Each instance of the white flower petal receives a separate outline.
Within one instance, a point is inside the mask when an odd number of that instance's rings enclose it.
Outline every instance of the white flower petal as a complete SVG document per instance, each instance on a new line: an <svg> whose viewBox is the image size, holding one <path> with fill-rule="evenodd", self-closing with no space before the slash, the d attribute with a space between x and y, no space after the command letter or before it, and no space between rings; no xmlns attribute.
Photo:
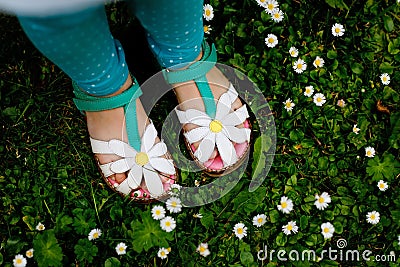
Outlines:
<svg viewBox="0 0 400 267"><path fill-rule="evenodd" d="M165 143L164 142L160 142L156 144L147 152L148 157L151 158L158 157L162 156L167 153L167 147Z"/></svg>
<svg viewBox="0 0 400 267"><path fill-rule="evenodd" d="M210 132L209 127L199 127L194 129L193 129L188 132L184 133L184 135L187 140L190 144L200 141L202 139Z"/></svg>
<svg viewBox="0 0 400 267"><path fill-rule="evenodd" d="M128 184L129 185L131 189L136 189L134 188L140 187L142 179L143 174L142 172L143 168L141 166L135 165L134 165L131 170L130 170L126 179Z"/></svg>
<svg viewBox="0 0 400 267"><path fill-rule="evenodd" d="M175 169L172 160L170 160L163 158L151 158L150 161L150 165L155 169L160 172L172 175L176 174L175 173Z"/></svg>
<svg viewBox="0 0 400 267"><path fill-rule="evenodd" d="M155 140L157 136L157 131L153 123L150 123L146 128L146 129L142 137L141 151L144 152L148 152L153 146L155 142Z"/></svg>
<svg viewBox="0 0 400 267"><path fill-rule="evenodd" d="M236 151L232 143L226 136L222 134L218 134L216 137L216 143L218 150L219 153L224 163L224 166L229 166L233 164L237 161L237 158Z"/></svg>
<svg viewBox="0 0 400 267"><path fill-rule="evenodd" d="M116 190L121 193L125 195L127 195L131 192L132 188L130 187L128 183L128 179L125 179L123 182L118 185L115 189Z"/></svg>
<svg viewBox="0 0 400 267"><path fill-rule="evenodd" d="M232 103L229 94L225 93L221 95L218 101L218 102L216 110L216 114L215 119L220 121L227 115L228 115L231 109L231 107Z"/></svg>
<svg viewBox="0 0 400 267"><path fill-rule="evenodd" d="M148 190L153 197L157 197L163 194L164 192L163 185L160 178L158 173L153 169L148 169L147 165L146 168L143 168L143 174L145 181L146 186Z"/></svg>
<svg viewBox="0 0 400 267"><path fill-rule="evenodd" d="M244 122L249 116L246 105L243 105L243 106L239 108L233 112L224 117L221 121L224 124L222 125L231 126L235 126L240 124Z"/></svg>
<svg viewBox="0 0 400 267"><path fill-rule="evenodd" d="M213 133L209 133L200 143L199 147L197 149L194 154L195 157L202 163L206 162L210 157L214 150L215 146L215 134Z"/></svg>
<svg viewBox="0 0 400 267"><path fill-rule="evenodd" d="M109 141L109 147L112 152L121 157L135 157L135 156L137 152L128 144L122 141L115 139Z"/></svg>
<svg viewBox="0 0 400 267"><path fill-rule="evenodd" d="M131 158L123 158L125 159L120 159L110 164L110 170L115 173L123 173L131 169L134 164L134 160Z"/></svg>
<svg viewBox="0 0 400 267"><path fill-rule="evenodd" d="M187 124L188 123L192 123L201 126L206 126L208 127L211 121L211 118L205 113L201 111L193 109L190 109L186 111Z"/></svg>
<svg viewBox="0 0 400 267"><path fill-rule="evenodd" d="M227 137L232 141L238 143L245 143L243 142L249 141L251 132L251 130L246 128L238 128L234 126L224 126L223 131L226 137Z"/></svg>

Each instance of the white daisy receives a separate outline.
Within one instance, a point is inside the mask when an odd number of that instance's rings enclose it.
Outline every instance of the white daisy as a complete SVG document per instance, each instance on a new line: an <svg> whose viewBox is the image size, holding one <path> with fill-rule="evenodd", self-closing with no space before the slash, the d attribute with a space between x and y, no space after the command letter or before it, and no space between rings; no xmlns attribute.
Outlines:
<svg viewBox="0 0 400 267"><path fill-rule="evenodd" d="M204 33L209 34L211 34L209 33L213 30L212 29L210 25L204 25L203 27Z"/></svg>
<svg viewBox="0 0 400 267"><path fill-rule="evenodd" d="M25 267L27 265L27 261L25 257L23 255L19 254L18 255L17 254L13 260L13 263L14 267Z"/></svg>
<svg viewBox="0 0 400 267"><path fill-rule="evenodd" d="M204 112L193 109L189 109L185 111L175 110L179 119L182 124L189 123L200 126L184 133L186 140L191 144L199 141L199 145L194 154L197 160L201 163L208 161L214 150L217 149L223 163L223 167L231 166L237 162L238 158L235 148L232 142L237 143L242 143L249 142L250 138L251 130L247 128L239 128L236 126L243 123L249 116L247 109L245 105L232 112L231 109L232 103L238 98L238 94L231 83L227 92L221 95L217 103L215 116L211 117Z"/></svg>
<svg viewBox="0 0 400 267"><path fill-rule="evenodd" d="M173 217L167 216L160 221L160 226L164 231L169 232L173 231L176 227L176 222Z"/></svg>
<svg viewBox="0 0 400 267"><path fill-rule="evenodd" d="M298 232L298 226L297 226L295 221L291 221L287 224L283 226L282 227L282 231L287 235L292 234L290 233L294 233L294 234Z"/></svg>
<svg viewBox="0 0 400 267"><path fill-rule="evenodd" d="M390 77L388 73L384 73L380 75L380 77L382 84L387 85L390 83Z"/></svg>
<svg viewBox="0 0 400 267"><path fill-rule="evenodd" d="M289 49L289 53L291 57L297 57L298 55L298 49L294 47L292 47Z"/></svg>
<svg viewBox="0 0 400 267"><path fill-rule="evenodd" d="M118 255L122 255L126 254L126 251L127 247L125 243L122 242L120 243L115 247L116 251L116 252Z"/></svg>
<svg viewBox="0 0 400 267"><path fill-rule="evenodd" d="M332 34L336 37L339 37L344 35L345 30L343 26L343 25L336 23L332 26L331 32L332 30Z"/></svg>
<svg viewBox="0 0 400 267"><path fill-rule="evenodd" d="M266 8L267 2L267 0L256 0L257 4L261 7Z"/></svg>
<svg viewBox="0 0 400 267"><path fill-rule="evenodd" d="M45 230L45 226L40 222L39 222L36 227L36 230L41 231Z"/></svg>
<svg viewBox="0 0 400 267"><path fill-rule="evenodd" d="M160 220L164 218L165 216L166 211L165 211L164 207L160 206L161 205L157 205L153 207L151 211L152 215L152 218L156 220Z"/></svg>
<svg viewBox="0 0 400 267"><path fill-rule="evenodd" d="M360 129L356 126L358 125L357 124L353 125L353 130L352 128L353 133L358 134L359 134Z"/></svg>
<svg viewBox="0 0 400 267"><path fill-rule="evenodd" d="M196 187L199 187L200 185L200 181L196 180L195 179L194 183Z"/></svg>
<svg viewBox="0 0 400 267"><path fill-rule="evenodd" d="M166 208L172 213L177 213L181 212L182 207L181 200L179 198L175 197L171 197L167 200L166 204Z"/></svg>
<svg viewBox="0 0 400 267"><path fill-rule="evenodd" d="M344 100L342 99L341 99L337 101L337 106L341 107L342 108L346 106L346 104Z"/></svg>
<svg viewBox="0 0 400 267"><path fill-rule="evenodd" d="M275 22L280 22L282 21L284 17L284 13L278 8L276 8L272 11L271 16L272 20Z"/></svg>
<svg viewBox="0 0 400 267"><path fill-rule="evenodd" d="M203 16L206 21L208 21L212 20L214 16L213 7L209 4L205 4L203 7Z"/></svg>
<svg viewBox="0 0 400 267"><path fill-rule="evenodd" d="M309 85L311 86L306 86L305 88L304 95L308 97L311 97L313 95L314 91L314 90L313 86Z"/></svg>
<svg viewBox="0 0 400 267"><path fill-rule="evenodd" d="M180 192L181 188L182 187L178 184L175 183L171 185L169 189L168 194L172 196L178 196Z"/></svg>
<svg viewBox="0 0 400 267"><path fill-rule="evenodd" d="M27 250L25 254L27 258L32 258L33 256L34 249L32 248L28 250Z"/></svg>
<svg viewBox="0 0 400 267"><path fill-rule="evenodd" d="M107 142L98 140L91 139L92 148L97 147L103 150L109 149L111 154L117 155L121 157L119 160L106 164L100 166L104 172L106 169L108 173L128 173L126 179L120 184L116 186L116 190L126 195L130 194L133 189L141 187L142 181L144 179L147 189L152 197L159 197L165 193L163 184L160 177L159 173L163 173L169 175L175 175L175 168L172 159L167 159L162 155L165 155L167 151L167 145L162 141L156 143L157 132L152 122L146 128L141 139L140 151L135 150L134 148L127 143L114 139ZM138 189L135 193L140 197L141 193Z"/></svg>
<svg viewBox="0 0 400 267"><path fill-rule="evenodd" d="M368 212L367 216L366 216L367 218L367 222L372 224L376 224L379 223L380 219L380 216L379 212L375 211L371 211L373 212Z"/></svg>
<svg viewBox="0 0 400 267"><path fill-rule="evenodd" d="M276 35L272 34L268 34L267 37L266 39L265 37L265 43L267 46L267 47L271 48L275 47L278 43L278 40Z"/></svg>
<svg viewBox="0 0 400 267"><path fill-rule="evenodd" d="M295 105L290 98L288 99L284 102L283 101L284 107L287 111L291 111Z"/></svg>
<svg viewBox="0 0 400 267"><path fill-rule="evenodd" d="M287 198L286 196L282 196L279 205L277 205L278 210L283 212L284 213L288 214L292 211L293 207L293 203L291 199Z"/></svg>
<svg viewBox="0 0 400 267"><path fill-rule="evenodd" d="M211 254L210 253L210 252L208 248L208 244L206 243L201 243L197 248L196 250L201 256L206 257Z"/></svg>
<svg viewBox="0 0 400 267"><path fill-rule="evenodd" d="M161 247L158 252L157 255L158 257L162 259L166 259L168 254L169 254L169 250L163 247Z"/></svg>
<svg viewBox="0 0 400 267"><path fill-rule="evenodd" d="M388 185L387 182L386 182L382 180L380 180L377 185L380 191L386 191L388 189Z"/></svg>
<svg viewBox="0 0 400 267"><path fill-rule="evenodd" d="M257 227L260 227L266 223L266 215L264 214L259 214L253 217L253 225Z"/></svg>
<svg viewBox="0 0 400 267"><path fill-rule="evenodd" d="M96 228L97 229L92 229L88 235L88 239L91 240L97 239L101 236L102 232L101 230Z"/></svg>
<svg viewBox="0 0 400 267"><path fill-rule="evenodd" d="M400 247L400 236L399 234L398 239L399 244L398 244ZM400 0L399 0L399 1L400 1Z"/></svg>
<svg viewBox="0 0 400 267"><path fill-rule="evenodd" d="M327 206L328 208L328 203L331 203L331 199L330 195L326 192L324 192L320 195L315 194L315 199L316 199L315 203L314 203L318 210L324 210Z"/></svg>
<svg viewBox="0 0 400 267"><path fill-rule="evenodd" d="M321 224L321 232L325 239L328 239L332 237L335 230L333 225L329 222Z"/></svg>
<svg viewBox="0 0 400 267"><path fill-rule="evenodd" d="M374 148L369 146L370 147L366 147L365 150L365 156L371 158L373 158L375 155L375 150Z"/></svg>
<svg viewBox="0 0 400 267"><path fill-rule="evenodd" d="M196 213L198 214L194 214L193 217L195 218L199 218L199 219L203 218L203 215L200 213Z"/></svg>
<svg viewBox="0 0 400 267"><path fill-rule="evenodd" d="M296 73L301 73L305 71L307 67L307 65L304 60L300 59L298 59L298 60L294 62L293 69L294 69Z"/></svg>
<svg viewBox="0 0 400 267"><path fill-rule="evenodd" d="M247 227L242 223L238 223L234 226L233 231L238 238L241 239L246 236L247 236Z"/></svg>
<svg viewBox="0 0 400 267"><path fill-rule="evenodd" d="M267 14L272 14L272 13L275 9L279 7L279 3L277 1L273 0L267 0L267 2L265 6L265 12L269 13Z"/></svg>
<svg viewBox="0 0 400 267"><path fill-rule="evenodd" d="M318 106L322 106L326 101L326 100L325 96L321 93L316 93L313 98L314 103Z"/></svg>
<svg viewBox="0 0 400 267"><path fill-rule="evenodd" d="M320 68L324 66L324 59L318 56L317 56L314 61L313 64L315 68L321 67Z"/></svg>

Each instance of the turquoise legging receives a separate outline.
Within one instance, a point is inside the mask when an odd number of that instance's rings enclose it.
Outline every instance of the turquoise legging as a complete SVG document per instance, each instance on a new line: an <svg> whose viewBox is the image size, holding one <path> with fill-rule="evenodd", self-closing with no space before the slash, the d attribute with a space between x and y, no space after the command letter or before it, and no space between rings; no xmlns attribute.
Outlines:
<svg viewBox="0 0 400 267"><path fill-rule="evenodd" d="M101 96L111 94L119 89L125 82L129 73L122 47L118 40L114 39L110 32L104 6L101 5L70 14L64 14L41 17L30 17L18 16L21 25L27 35L39 51L61 69L84 90L90 94ZM170 67L177 64L193 61L199 55L203 38L202 8L203 0L127 0L130 7L146 31L150 47L162 67Z"/></svg>

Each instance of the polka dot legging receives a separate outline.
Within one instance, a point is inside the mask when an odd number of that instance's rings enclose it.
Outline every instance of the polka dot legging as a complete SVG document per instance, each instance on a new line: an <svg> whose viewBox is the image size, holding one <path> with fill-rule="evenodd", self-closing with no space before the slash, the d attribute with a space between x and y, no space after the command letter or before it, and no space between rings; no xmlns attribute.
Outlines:
<svg viewBox="0 0 400 267"><path fill-rule="evenodd" d="M90 94L101 96L112 94L120 88L125 82L129 73L122 47L118 40L114 39L110 32L105 11L105 7L101 5L70 14L64 14L41 17L31 17L17 16L26 34L39 51L61 69L84 90ZM193 61L200 54L201 44L204 36L202 20L203 0L127 0L130 8L141 23L147 33L147 37L150 47L162 67L169 67L181 63Z"/></svg>

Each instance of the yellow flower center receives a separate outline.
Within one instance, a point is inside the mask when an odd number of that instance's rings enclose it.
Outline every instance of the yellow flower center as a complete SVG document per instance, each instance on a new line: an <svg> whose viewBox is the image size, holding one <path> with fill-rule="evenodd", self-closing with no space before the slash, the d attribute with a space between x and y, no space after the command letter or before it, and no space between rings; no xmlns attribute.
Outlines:
<svg viewBox="0 0 400 267"><path fill-rule="evenodd" d="M171 225L171 222L168 221L164 224L168 227L172 226Z"/></svg>
<svg viewBox="0 0 400 267"><path fill-rule="evenodd" d="M287 227L287 230L291 231L293 228L293 227L290 223Z"/></svg>
<svg viewBox="0 0 400 267"><path fill-rule="evenodd" d="M159 210L157 210L155 211L156 215L160 215L161 213L161 211Z"/></svg>
<svg viewBox="0 0 400 267"><path fill-rule="evenodd" d="M208 8L205 12L206 16L210 16L211 12Z"/></svg>
<svg viewBox="0 0 400 267"><path fill-rule="evenodd" d="M177 207L177 202L173 201L172 203L171 201L171 206L173 207Z"/></svg>
<svg viewBox="0 0 400 267"><path fill-rule="evenodd" d="M367 155L370 156L372 155L371 151L367 151Z"/></svg>
<svg viewBox="0 0 400 267"><path fill-rule="evenodd" d="M264 222L263 221L263 219L262 218L258 218L257 222L260 223Z"/></svg>
<svg viewBox="0 0 400 267"><path fill-rule="evenodd" d="M218 133L222 131L223 127L221 122L217 120L212 120L214 121L211 121L209 125L209 129L214 133Z"/></svg>
<svg viewBox="0 0 400 267"><path fill-rule="evenodd" d="M385 76L383 76L382 79L385 83L387 81L387 77Z"/></svg>
<svg viewBox="0 0 400 267"><path fill-rule="evenodd" d="M300 63L298 64L297 65L297 69L302 69L302 64Z"/></svg>
<svg viewBox="0 0 400 267"><path fill-rule="evenodd" d="M286 107L289 108L290 108L292 103L290 102L286 102Z"/></svg>
<svg viewBox="0 0 400 267"><path fill-rule="evenodd" d="M375 220L375 218L376 218L374 214L373 213L370 217L371 220Z"/></svg>
<svg viewBox="0 0 400 267"><path fill-rule="evenodd" d="M385 186L382 182L381 184L380 182L379 187L383 189Z"/></svg>
<svg viewBox="0 0 400 267"><path fill-rule="evenodd" d="M26 254L27 257L32 257L33 255L34 254L30 251L27 251Z"/></svg>
<svg viewBox="0 0 400 267"><path fill-rule="evenodd" d="M306 88L306 93L309 94L311 90L308 88Z"/></svg>
<svg viewBox="0 0 400 267"><path fill-rule="evenodd" d="M122 252L126 249L125 248L121 246L120 248L119 246L119 251Z"/></svg>
<svg viewBox="0 0 400 267"><path fill-rule="evenodd" d="M280 14L279 13L275 13L274 16L275 18L279 19L280 18Z"/></svg>
<svg viewBox="0 0 400 267"><path fill-rule="evenodd" d="M18 258L17 260L16 258L16 264L22 264L22 259Z"/></svg>
<svg viewBox="0 0 400 267"><path fill-rule="evenodd" d="M321 62L318 58L316 61L315 59L315 63L318 67L319 66Z"/></svg>
<svg viewBox="0 0 400 267"><path fill-rule="evenodd" d="M160 254L162 257L166 256L166 253L163 251L161 251Z"/></svg>
<svg viewBox="0 0 400 267"><path fill-rule="evenodd" d="M273 42L274 44L274 40L271 36L268 40L268 42L272 44Z"/></svg>
<svg viewBox="0 0 400 267"><path fill-rule="evenodd" d="M238 234L242 234L243 233L243 229L242 228L238 228L237 231Z"/></svg>
<svg viewBox="0 0 400 267"><path fill-rule="evenodd" d="M204 32L208 32L209 29L207 25L203 25L205 26L202 28L204 28Z"/></svg>
<svg viewBox="0 0 400 267"><path fill-rule="evenodd" d="M296 51L291 51L291 55L295 55L296 53Z"/></svg>
<svg viewBox="0 0 400 267"><path fill-rule="evenodd" d="M336 33L340 33L341 29L340 31L340 28L335 28L335 31Z"/></svg>
<svg viewBox="0 0 400 267"><path fill-rule="evenodd" d="M324 233L329 233L329 228L325 227L327 228L324 228L324 231L323 229Z"/></svg>
<svg viewBox="0 0 400 267"><path fill-rule="evenodd" d="M171 252L171 248L169 246L167 249L168 252Z"/></svg>
<svg viewBox="0 0 400 267"><path fill-rule="evenodd" d="M263 3L267 0L260 0L261 3Z"/></svg>
<svg viewBox="0 0 400 267"><path fill-rule="evenodd" d="M267 8L270 10L273 10L274 9L274 5L272 4L268 4Z"/></svg>
<svg viewBox="0 0 400 267"><path fill-rule="evenodd" d="M139 166L143 166L149 162L149 159L147 154L143 152L140 152L136 154L135 161Z"/></svg>
<svg viewBox="0 0 400 267"><path fill-rule="evenodd" d="M202 245L199 250L201 252L199 253L204 253L206 250Z"/></svg>
<svg viewBox="0 0 400 267"><path fill-rule="evenodd" d="M325 201L323 197L320 197L318 201L320 202L318 203L324 203L324 201Z"/></svg>
<svg viewBox="0 0 400 267"><path fill-rule="evenodd" d="M288 207L287 206L287 204L288 203L285 202L281 203L281 207L284 208Z"/></svg>
<svg viewBox="0 0 400 267"><path fill-rule="evenodd" d="M93 234L93 238L96 239L100 236L99 235L97 232Z"/></svg>
<svg viewBox="0 0 400 267"><path fill-rule="evenodd" d="M319 102L323 101L322 100L322 98L321 97L317 97L316 101Z"/></svg>

